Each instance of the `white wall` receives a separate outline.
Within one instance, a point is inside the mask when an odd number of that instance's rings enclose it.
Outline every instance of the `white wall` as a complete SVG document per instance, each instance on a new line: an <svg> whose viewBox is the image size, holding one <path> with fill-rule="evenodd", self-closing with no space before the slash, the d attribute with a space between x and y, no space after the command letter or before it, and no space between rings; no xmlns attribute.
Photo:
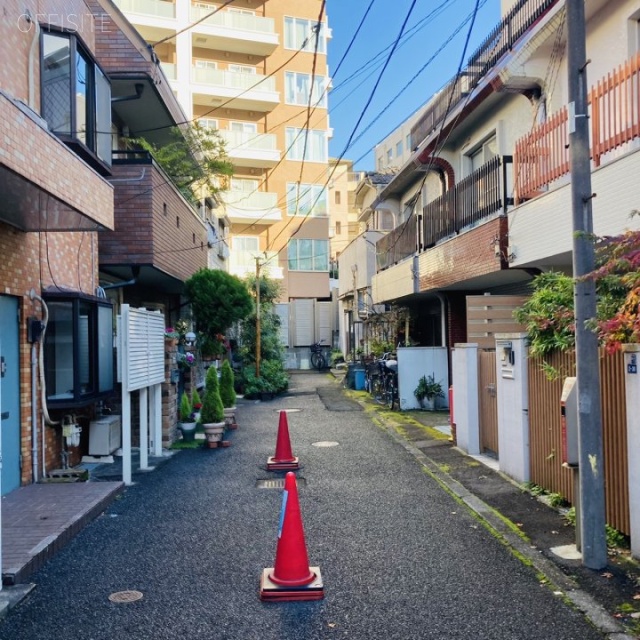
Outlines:
<svg viewBox="0 0 640 640"><path fill-rule="evenodd" d="M478 345L474 343L457 343L452 351L453 410L453 420L456 427L456 441L459 448L471 455L476 455L480 453L478 388Z"/></svg>
<svg viewBox="0 0 640 640"><path fill-rule="evenodd" d="M398 264L376 274L372 279L372 296L374 305L397 299L401 297L415 293L414 276L414 258L408 258Z"/></svg>
<svg viewBox="0 0 640 640"><path fill-rule="evenodd" d="M435 408L440 409L448 409L448 356L446 347L405 347L397 349L398 364L399 402L401 410L416 409L421 407L413 392L417 386L419 380L423 375L427 376L434 375L435 381L442 385L444 397L436 400Z"/></svg>

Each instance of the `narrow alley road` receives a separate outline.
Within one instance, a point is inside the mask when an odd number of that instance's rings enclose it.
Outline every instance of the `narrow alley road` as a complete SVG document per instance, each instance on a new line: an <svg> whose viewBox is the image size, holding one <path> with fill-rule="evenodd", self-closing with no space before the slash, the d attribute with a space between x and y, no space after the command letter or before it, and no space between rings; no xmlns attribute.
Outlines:
<svg viewBox="0 0 640 640"><path fill-rule="evenodd" d="M31 579L38 588L0 624L1 640L178 640L307 640L333 638L360 640L462 639L469 640L595 640L603 637L548 587L540 584L534 571L513 556L466 508L456 502L422 469L415 459L353 403L331 404L331 393L324 395L329 411L316 393L316 387L336 384L319 374L292 375L292 395L271 402L242 404L238 430L231 433L232 447L223 450L184 450L155 472L144 476ZM257 595L262 568L273 565L282 491L259 486L259 481L283 476L265 471L266 459L274 453L279 409L299 409L288 414L292 449L301 460L298 489L310 564L321 566L326 599L316 602L262 603ZM129 604L113 604L108 595L125 590L139 590L144 598Z"/></svg>

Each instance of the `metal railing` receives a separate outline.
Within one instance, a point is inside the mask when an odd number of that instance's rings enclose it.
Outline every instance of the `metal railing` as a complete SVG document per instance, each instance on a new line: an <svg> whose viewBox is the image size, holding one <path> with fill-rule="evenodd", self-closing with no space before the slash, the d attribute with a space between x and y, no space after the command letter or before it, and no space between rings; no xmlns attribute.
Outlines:
<svg viewBox="0 0 640 640"><path fill-rule="evenodd" d="M412 213L407 220L383 237L378 240L376 244L376 265L378 271L382 270L394 265L408 257L413 256L417 250L417 217Z"/></svg>
<svg viewBox="0 0 640 640"><path fill-rule="evenodd" d="M192 78L195 83L199 83L218 86L230 89L245 90L254 89L258 91L276 92L275 78L266 76L259 74L224 71L217 69L193 66L192 70Z"/></svg>
<svg viewBox="0 0 640 640"><path fill-rule="evenodd" d="M176 3L163 0L115 0L115 3L122 12L127 13L132 13L141 14L164 18L170 18L172 19L176 17Z"/></svg>
<svg viewBox="0 0 640 640"><path fill-rule="evenodd" d="M275 26L274 19L266 17L223 10L218 12L201 21L201 24L245 31L250 31L258 33L275 34ZM213 6L209 7L192 6L190 14L192 22L200 21L205 16L211 13L217 7Z"/></svg>
<svg viewBox="0 0 640 640"><path fill-rule="evenodd" d="M556 4L559 0L519 0L470 57L464 69L446 85L427 110L411 130L411 147L415 148L440 124L451 110L465 97L476 88L481 80L513 46L518 39L548 11Z"/></svg>
<svg viewBox="0 0 640 640"><path fill-rule="evenodd" d="M463 229L480 223L495 213L504 212L511 201L507 196L507 182L506 175L507 165L512 162L511 156L496 156L458 183L451 189L438 198L423 207L422 224L421 250L431 247L439 241L457 233Z"/></svg>

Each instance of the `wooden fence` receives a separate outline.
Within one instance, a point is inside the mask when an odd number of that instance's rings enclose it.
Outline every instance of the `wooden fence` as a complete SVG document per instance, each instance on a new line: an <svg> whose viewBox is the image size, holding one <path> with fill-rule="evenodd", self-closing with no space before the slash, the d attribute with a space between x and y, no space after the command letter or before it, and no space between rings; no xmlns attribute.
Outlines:
<svg viewBox="0 0 640 640"><path fill-rule="evenodd" d="M591 154L595 168L599 166L603 155L640 136L640 52L602 79L589 92L591 136ZM514 159L515 203L534 197L540 193L541 189L570 171L569 156L568 109L564 107L515 143Z"/></svg>
<svg viewBox="0 0 640 640"><path fill-rule="evenodd" d="M529 418L531 481L548 491L558 493L573 502L572 472L562 467L561 450L560 401L564 377L575 375L575 356L572 352L554 354L545 360L559 372L557 379L549 381L542 369L542 360L535 358L529 359ZM626 534L630 534L625 390L623 354L607 355L602 348L600 352L600 373L601 379L603 440L605 475L606 523Z"/></svg>

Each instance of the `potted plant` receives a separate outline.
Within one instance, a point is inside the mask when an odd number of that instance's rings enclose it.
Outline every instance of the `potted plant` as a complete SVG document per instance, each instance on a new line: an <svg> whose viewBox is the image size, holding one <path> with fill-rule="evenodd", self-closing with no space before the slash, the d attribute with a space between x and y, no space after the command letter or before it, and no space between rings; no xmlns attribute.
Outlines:
<svg viewBox="0 0 640 640"><path fill-rule="evenodd" d="M427 376L424 375L419 379L418 384L414 391L414 395L419 402L421 407L432 411L435 407L435 399L444 397L444 392L441 384L435 380L435 375L433 374Z"/></svg>
<svg viewBox="0 0 640 640"><path fill-rule="evenodd" d="M235 418L236 408L235 404L236 400L236 394L234 388L234 375L229 360L225 360L221 368L220 383L220 396L223 405L225 421L230 428L234 428L236 424Z"/></svg>
<svg viewBox="0 0 640 640"><path fill-rule="evenodd" d="M179 410L180 418L180 422L178 425L179 430L181 431L183 440L189 442L193 441L195 437L196 426L196 422L193 416L193 410L191 401L186 393L183 393L181 397Z"/></svg>
<svg viewBox="0 0 640 640"><path fill-rule="evenodd" d="M192 405L194 412L200 411L202 407L202 401L198 391L196 387L194 386L192 391L191 400Z"/></svg>
<svg viewBox="0 0 640 640"><path fill-rule="evenodd" d="M222 440L225 426L224 415L224 411L219 389L217 369L211 366L207 371L203 401L200 416L200 420L204 429L209 448L216 448Z"/></svg>

